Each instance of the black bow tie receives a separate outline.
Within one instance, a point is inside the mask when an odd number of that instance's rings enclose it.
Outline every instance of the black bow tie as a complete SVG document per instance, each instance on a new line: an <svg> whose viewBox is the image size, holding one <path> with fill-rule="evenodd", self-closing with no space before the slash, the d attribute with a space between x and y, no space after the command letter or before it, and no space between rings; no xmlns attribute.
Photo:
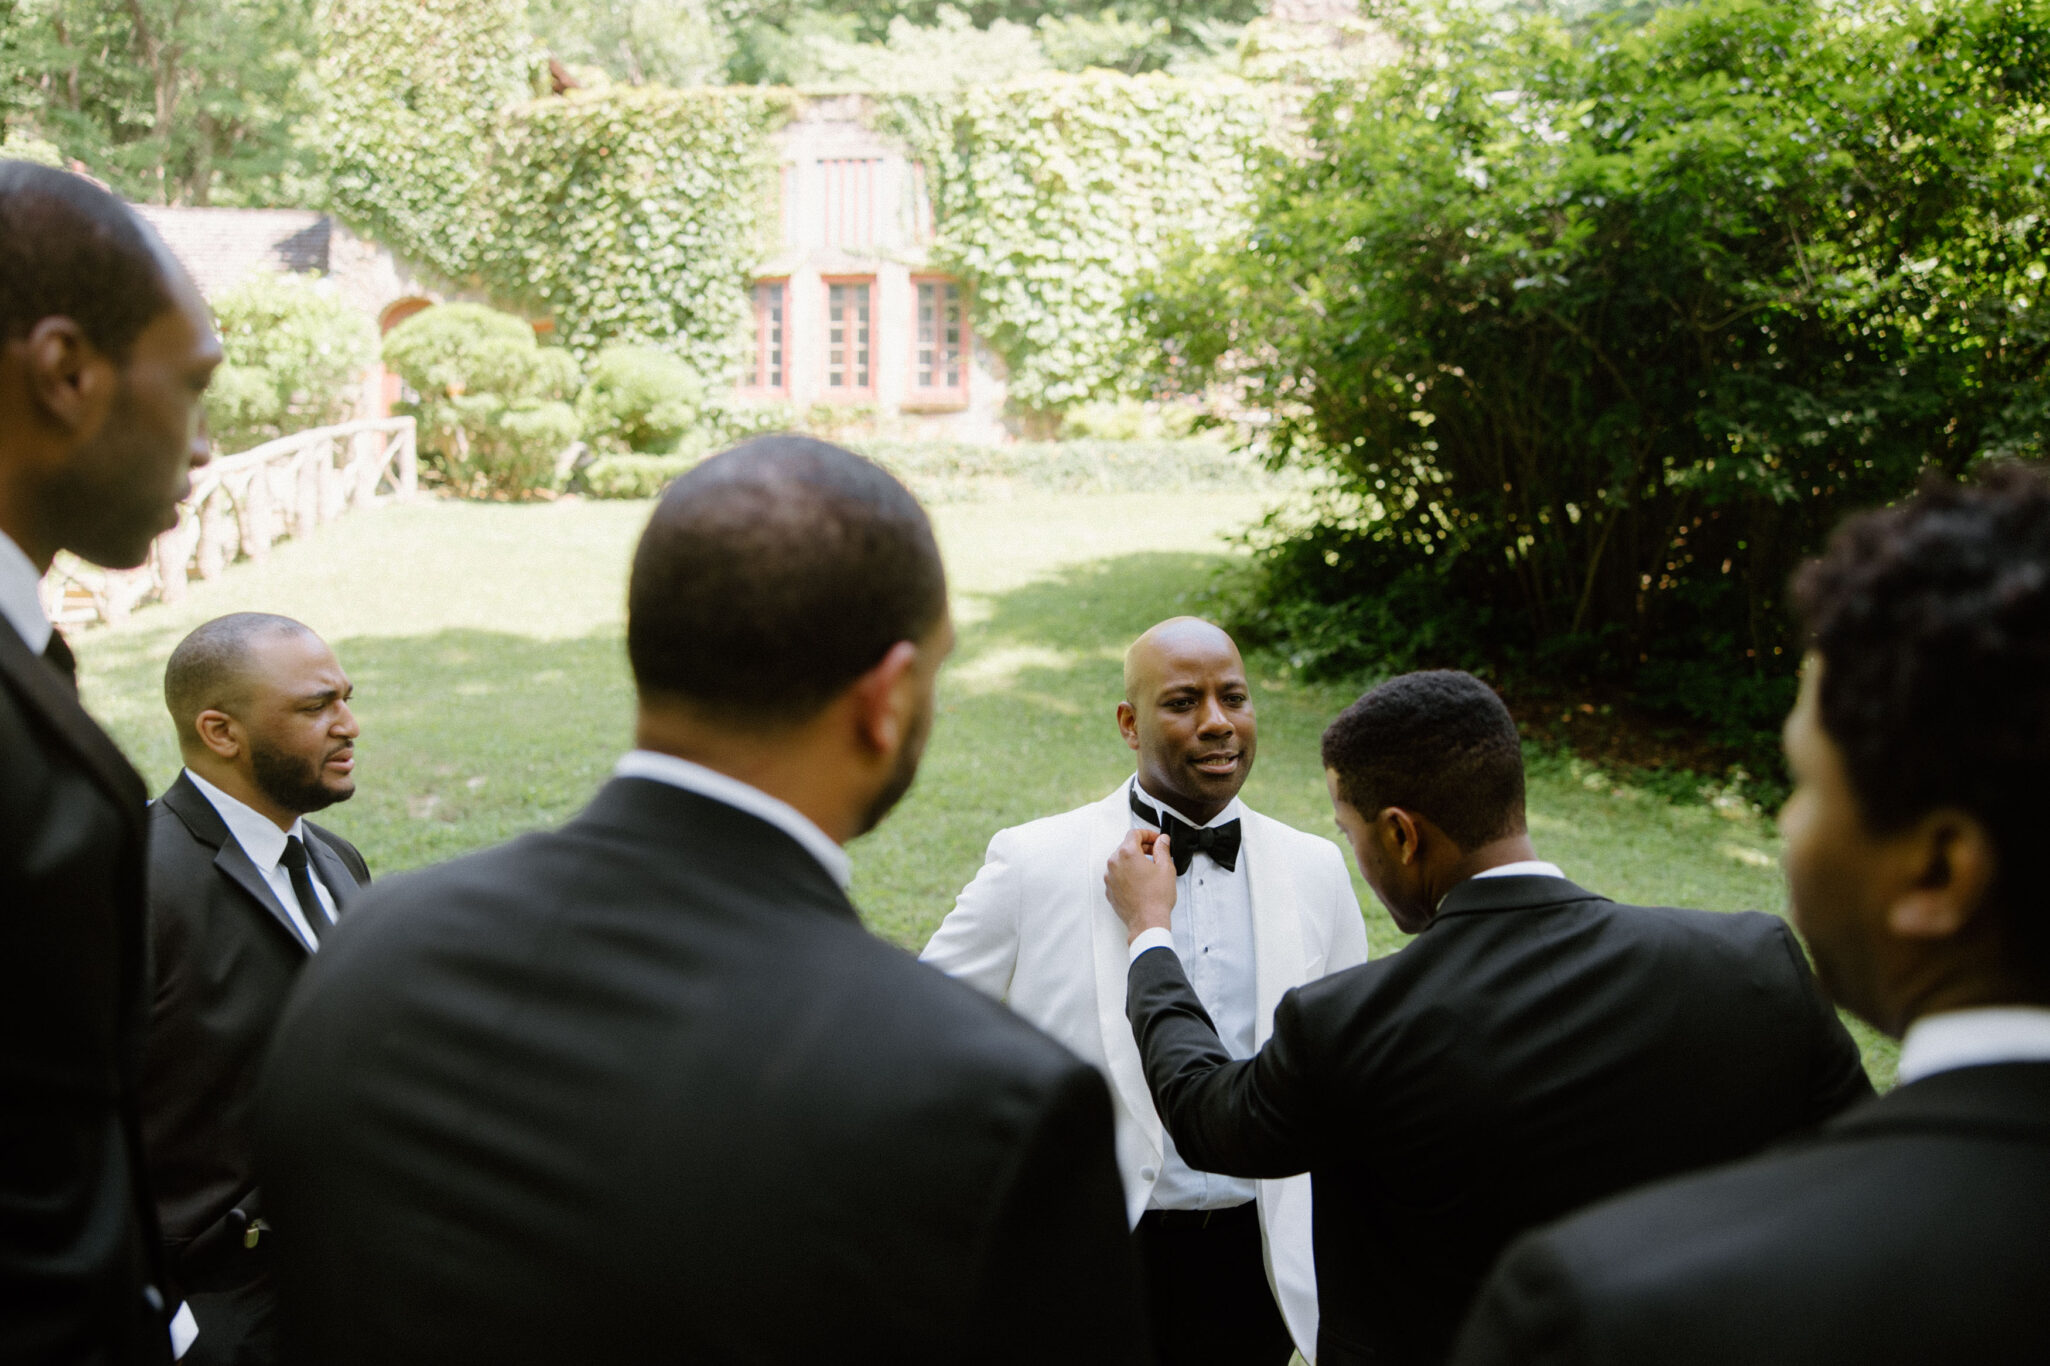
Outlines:
<svg viewBox="0 0 2050 1366"><path fill-rule="evenodd" d="M1217 826L1195 827L1164 808L1157 810L1142 798L1136 788L1131 791L1130 802L1134 814L1169 837L1171 853L1177 876L1185 875L1193 858L1199 852L1208 854L1223 870L1235 871L1241 843L1241 821L1236 819Z"/></svg>

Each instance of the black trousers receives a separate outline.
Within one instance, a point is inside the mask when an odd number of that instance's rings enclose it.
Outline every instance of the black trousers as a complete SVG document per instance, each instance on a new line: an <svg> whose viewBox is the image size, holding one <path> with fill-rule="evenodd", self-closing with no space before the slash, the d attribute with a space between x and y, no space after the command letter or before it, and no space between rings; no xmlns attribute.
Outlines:
<svg viewBox="0 0 2050 1366"><path fill-rule="evenodd" d="M1146 1211L1134 1232L1159 1366L1287 1366L1295 1349L1266 1277L1257 1205L1251 1202L1231 1209L1211 1211Z"/></svg>

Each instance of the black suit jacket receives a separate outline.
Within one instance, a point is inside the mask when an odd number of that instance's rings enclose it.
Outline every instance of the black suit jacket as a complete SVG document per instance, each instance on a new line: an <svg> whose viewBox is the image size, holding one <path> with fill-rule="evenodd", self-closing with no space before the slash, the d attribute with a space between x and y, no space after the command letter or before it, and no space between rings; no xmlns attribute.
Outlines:
<svg viewBox="0 0 2050 1366"><path fill-rule="evenodd" d="M276 898L210 802L183 772L150 810L150 923L154 951L155 1001L142 1081L144 1135L170 1271L179 1295L220 1290L247 1279L257 1270L235 1256L243 1231L232 1210L256 1216L253 1108L258 1071L291 986L311 955ZM307 849L316 874L344 913L370 874L359 852L342 837L307 821Z"/></svg>
<svg viewBox="0 0 2050 1366"><path fill-rule="evenodd" d="M114 744L81 708L69 684L0 619L0 1361L15 1364L168 1361L169 1347L157 1273L157 1235L143 1168L136 1079L147 1009L144 886L144 786Z"/></svg>
<svg viewBox="0 0 2050 1366"><path fill-rule="evenodd" d="M1096 1072L1006 1010L866 933L838 885L792 837L733 807L647 779L615 779L566 827L381 884L364 895L299 979L260 1096L259 1163L273 1223L288 1353L301 1366L593 1362L1131 1362L1145 1352L1104 1084Z"/></svg>
<svg viewBox="0 0 2050 1366"><path fill-rule="evenodd" d="M1442 1361L1473 1292L1502 1248L1514 1235L1625 1188L1754 1152L1871 1094L1856 1047L1815 986L1797 942L1777 917L1621 906L1550 876L1473 879L1452 889L1431 925L1401 952L1310 983L1282 997L1268 1044L1249 1061L1230 1061L1171 952L1147 951L1130 968L1128 1007L1158 1108L1183 1157L1195 1168L1255 1178L1311 1171L1320 1302L1319 1366Z"/></svg>
<svg viewBox="0 0 2050 1366"><path fill-rule="evenodd" d="M1946 1362L2016 1366L2050 1359L2050 1062L1976 1066L1926 1077L1838 1118L1817 1136L1754 1160L1635 1193L1527 1238L1512 1248L1490 1281L1460 1342L1460 1366L1515 1362L1743 1366L1747 1363L1888 1366Z"/></svg>

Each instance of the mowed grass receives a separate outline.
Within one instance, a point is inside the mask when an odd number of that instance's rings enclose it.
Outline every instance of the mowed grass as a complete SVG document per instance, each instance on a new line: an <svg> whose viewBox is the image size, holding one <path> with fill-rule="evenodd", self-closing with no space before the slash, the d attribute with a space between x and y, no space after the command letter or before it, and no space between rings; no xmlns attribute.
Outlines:
<svg viewBox="0 0 2050 1366"><path fill-rule="evenodd" d="M194 588L183 604L145 608L120 625L74 633L86 699L160 791L179 763L160 689L163 660L193 624L232 610L276 611L308 622L332 644L358 687L359 795L322 819L358 843L378 873L424 865L567 818L586 801L631 739L631 689L623 651L624 574L647 504L592 502L502 506L426 500L360 512ZM922 944L978 867L989 836L1001 828L1102 797L1131 770L1114 718L1124 646L1154 620L1195 608L1231 553L1229 537L1264 512L1269 492L1081 495L1031 494L933 508L953 587L960 645L941 679L938 717L917 786L880 830L854 844L854 896L875 931L912 950ZM1580 763L1533 756L1529 814L1538 850L1585 886L1622 901L1784 912L1777 834L1768 818L1740 804L1671 801ZM1301 828L1335 838L1316 749L1321 729L1352 693L1291 678L1276 663L1253 659L1260 752L1244 796L1251 805ZM1395 952L1405 939L1360 883L1372 951ZM1892 1082L1894 1045L1858 1028L1875 1083Z"/></svg>

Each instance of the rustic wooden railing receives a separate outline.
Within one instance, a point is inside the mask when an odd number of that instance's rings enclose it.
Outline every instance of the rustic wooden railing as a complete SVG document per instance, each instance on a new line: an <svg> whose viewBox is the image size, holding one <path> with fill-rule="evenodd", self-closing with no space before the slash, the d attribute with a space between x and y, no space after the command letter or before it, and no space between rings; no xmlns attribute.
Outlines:
<svg viewBox="0 0 2050 1366"><path fill-rule="evenodd" d="M300 432L238 454L217 458L194 473L192 493L181 506L178 525L158 538L145 565L126 571L103 571L62 553L42 583L46 611L58 622L113 621L149 601L175 602L183 598L193 577L213 579L238 558L266 559L274 542L286 536L303 536L348 510L385 497L410 498L417 490L416 424L410 416L357 421Z"/></svg>

